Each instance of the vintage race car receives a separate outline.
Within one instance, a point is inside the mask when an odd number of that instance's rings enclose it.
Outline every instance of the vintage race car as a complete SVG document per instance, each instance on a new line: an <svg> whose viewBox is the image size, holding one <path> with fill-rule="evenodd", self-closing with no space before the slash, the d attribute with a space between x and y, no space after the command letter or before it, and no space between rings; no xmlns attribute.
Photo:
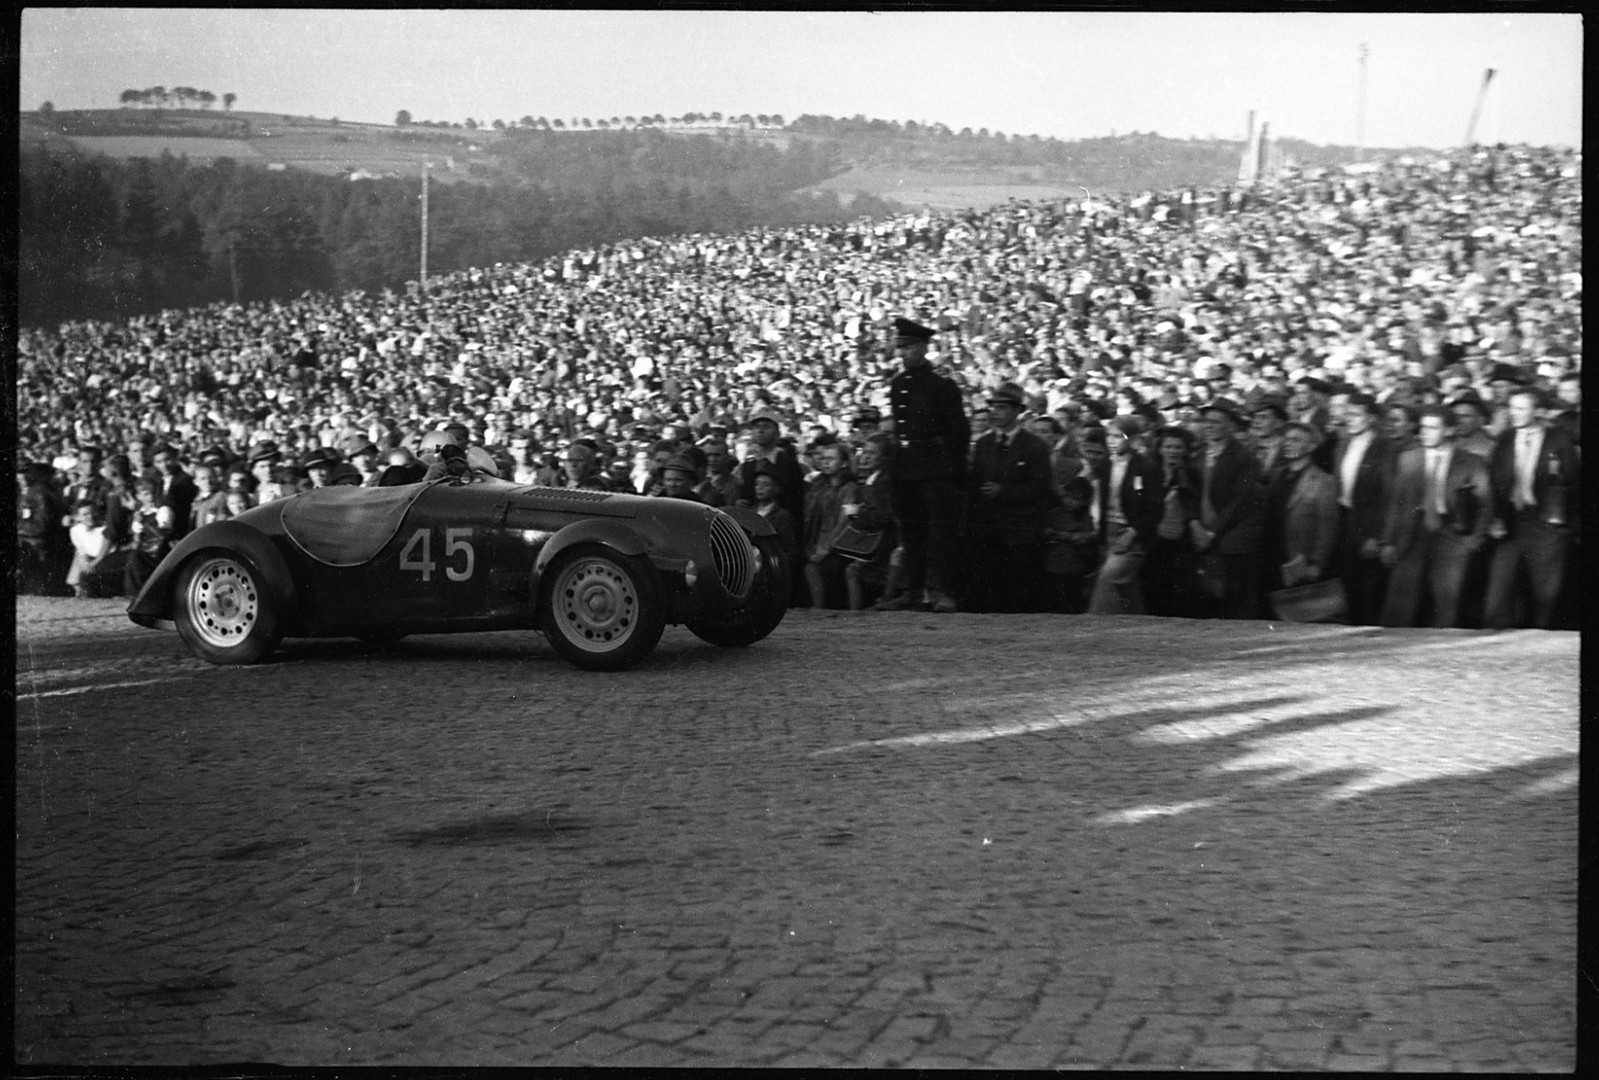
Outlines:
<svg viewBox="0 0 1599 1080"><path fill-rule="evenodd" d="M328 487L272 502L192 532L173 548L129 605L128 616L141 626L175 630L193 655L216 664L250 664L264 659L284 637L357 637L386 644L412 634L540 629L558 653L580 669L625 670L650 654L668 623L685 625L703 640L721 646L747 646L769 635L788 606L791 567L765 517L744 508L714 509L693 501L515 484L472 470L465 475L387 487Z"/></svg>

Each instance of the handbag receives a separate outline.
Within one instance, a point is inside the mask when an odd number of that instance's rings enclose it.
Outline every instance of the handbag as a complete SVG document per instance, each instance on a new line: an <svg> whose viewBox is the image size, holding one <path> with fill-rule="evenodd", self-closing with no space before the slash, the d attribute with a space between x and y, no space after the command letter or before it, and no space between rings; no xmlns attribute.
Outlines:
<svg viewBox="0 0 1599 1080"><path fill-rule="evenodd" d="M1283 589L1268 593L1268 599L1274 612L1283 621L1305 623L1346 623L1348 619L1347 597L1341 579L1335 577L1324 580Z"/></svg>
<svg viewBox="0 0 1599 1080"><path fill-rule="evenodd" d="M848 559L865 562L873 560L879 552L885 535L884 531L866 531L849 524L840 531L832 543L832 550Z"/></svg>

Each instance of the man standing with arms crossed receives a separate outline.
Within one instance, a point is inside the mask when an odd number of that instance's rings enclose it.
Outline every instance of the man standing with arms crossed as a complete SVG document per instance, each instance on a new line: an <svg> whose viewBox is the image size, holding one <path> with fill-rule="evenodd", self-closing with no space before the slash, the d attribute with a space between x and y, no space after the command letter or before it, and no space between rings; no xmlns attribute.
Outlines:
<svg viewBox="0 0 1599 1080"><path fill-rule="evenodd" d="M957 384L931 370L927 354L934 331L911 320L896 318L894 349L904 368L889 383L892 430L898 449L890 475L891 502L899 529L904 554L905 592L899 597L878 603L876 610L903 610L927 606L935 612L954 612L958 556L957 531L971 429Z"/></svg>

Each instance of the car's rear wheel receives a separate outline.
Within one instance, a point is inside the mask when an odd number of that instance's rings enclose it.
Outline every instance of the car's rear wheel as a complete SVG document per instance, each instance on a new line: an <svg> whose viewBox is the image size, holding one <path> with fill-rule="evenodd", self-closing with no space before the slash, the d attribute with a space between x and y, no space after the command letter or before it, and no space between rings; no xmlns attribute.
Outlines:
<svg viewBox="0 0 1599 1080"><path fill-rule="evenodd" d="M748 600L732 613L718 617L705 617L689 620L686 625L697 637L711 644L724 647L744 647L761 640L770 634L782 620L789 605L792 582L789 560L774 537L756 537L751 539L759 554L759 568Z"/></svg>
<svg viewBox="0 0 1599 1080"><path fill-rule="evenodd" d="M664 630L664 616L652 570L638 559L624 556L597 545L581 545L559 555L545 573L543 628L554 649L567 661L584 670L619 671L635 665L652 651Z"/></svg>
<svg viewBox="0 0 1599 1080"><path fill-rule="evenodd" d="M278 616L259 572L245 559L232 553L204 552L185 565L177 579L175 622L179 636L194 656L216 665L256 664L271 653L281 639Z"/></svg>

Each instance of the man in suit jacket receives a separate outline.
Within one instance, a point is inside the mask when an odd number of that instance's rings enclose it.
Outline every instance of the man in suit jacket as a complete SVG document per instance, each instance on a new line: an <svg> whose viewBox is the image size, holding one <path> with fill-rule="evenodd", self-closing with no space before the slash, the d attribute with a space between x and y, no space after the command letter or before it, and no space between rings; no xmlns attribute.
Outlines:
<svg viewBox="0 0 1599 1080"><path fill-rule="evenodd" d="M988 402L991 427L975 442L968 477L968 536L971 543L972 569L971 606L978 611L1013 612L1043 610L1043 535L1052 496L1052 469L1049 444L1018 422L1026 397L1019 385L1006 382L993 391Z"/></svg>
<svg viewBox="0 0 1599 1080"><path fill-rule="evenodd" d="M1201 415L1205 444L1198 460L1201 474L1200 519L1191 526L1195 548L1202 560L1207 556L1219 557L1222 563L1221 594L1212 606L1212 614L1226 618L1255 618L1263 614L1258 568L1263 526L1260 465L1252 452L1241 443L1236 435L1245 426L1240 408L1228 398L1216 398L1204 405Z"/></svg>
<svg viewBox="0 0 1599 1080"><path fill-rule="evenodd" d="M1330 577L1338 537L1339 521L1336 480L1312 460L1321 439L1320 432L1308 423L1293 420L1283 429L1280 470L1272 476L1266 497L1263 573L1266 587L1272 591ZM1285 564L1293 569L1284 572Z"/></svg>
<svg viewBox="0 0 1599 1080"><path fill-rule="evenodd" d="M1507 400L1509 427L1498 437L1490 467L1490 481L1494 510L1488 534L1498 541L1491 558L1484 621L1489 628L1507 628L1519 624L1552 629L1573 533L1578 526L1580 455L1566 431L1546 425L1538 415L1543 403L1542 392L1532 387L1517 387ZM1524 619L1518 619L1519 583L1524 573L1530 605Z"/></svg>
<svg viewBox="0 0 1599 1080"><path fill-rule="evenodd" d="M1334 454L1333 475L1338 482L1340 514L1339 574L1345 584L1351 624L1376 625L1380 617L1387 583L1387 570L1379 557L1387 520L1393 463L1391 446L1376 429L1379 406L1370 394L1359 392L1350 394L1342 412L1343 436Z"/></svg>
<svg viewBox="0 0 1599 1080"><path fill-rule="evenodd" d="M1160 465L1133 449L1132 439L1143 432L1142 422L1134 416L1120 416L1111 421L1105 430L1109 457L1100 474L1096 490L1099 502L1097 518L1104 557L1087 610L1096 614L1140 614L1146 611L1142 587L1142 571L1151 540L1160 522L1164 506Z"/></svg>
<svg viewBox="0 0 1599 1080"><path fill-rule="evenodd" d="M160 480L160 491L157 501L159 506L170 511L172 524L169 538L174 544L188 534L191 524L191 511L198 492L197 486L180 464L177 451L172 446L164 444L156 448L153 461Z"/></svg>
<svg viewBox="0 0 1599 1080"><path fill-rule="evenodd" d="M1472 556L1484 545L1491 509L1489 480L1486 465L1477 455L1453 444L1457 420L1448 406L1428 405L1420 409L1418 445L1402 453L1396 466L1381 553L1382 561L1391 571L1382 617L1383 626L1418 626L1424 599L1431 597L1433 627L1461 626L1461 599Z"/></svg>

